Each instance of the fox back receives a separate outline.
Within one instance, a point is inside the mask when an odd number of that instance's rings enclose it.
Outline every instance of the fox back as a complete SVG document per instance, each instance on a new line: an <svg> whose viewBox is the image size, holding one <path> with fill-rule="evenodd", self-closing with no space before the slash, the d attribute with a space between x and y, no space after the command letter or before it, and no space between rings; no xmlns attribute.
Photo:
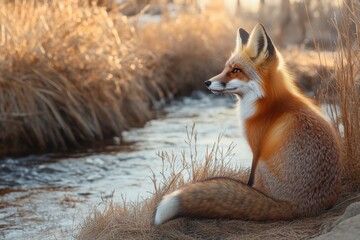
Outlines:
<svg viewBox="0 0 360 240"><path fill-rule="evenodd" d="M224 93L236 94L240 99L241 115L245 134L253 154L253 160L248 184L240 183L230 179L223 179L190 184L165 197L158 207L157 212L161 216L160 209L171 206L172 212L165 221L178 216L213 217L262 220L290 219L295 217L315 215L332 206L337 200L340 188L340 172L341 150L339 141L334 129L314 103L300 92L286 68L284 61L262 25L258 24L249 35L244 29L239 29L237 35L236 46L232 54L226 63L223 71L209 80L205 81L206 86L215 94ZM219 209L219 202L229 202L228 196L232 196L232 204L225 204ZM215 204L202 211L200 205ZM223 194L214 193L214 189L224 192ZM159 223L165 222L160 218Z"/></svg>

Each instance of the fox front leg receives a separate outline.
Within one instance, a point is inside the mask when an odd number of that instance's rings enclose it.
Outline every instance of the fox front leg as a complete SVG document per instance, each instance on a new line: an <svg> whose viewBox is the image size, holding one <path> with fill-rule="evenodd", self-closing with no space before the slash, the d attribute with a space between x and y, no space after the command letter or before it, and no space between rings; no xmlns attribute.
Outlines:
<svg viewBox="0 0 360 240"><path fill-rule="evenodd" d="M255 173L256 163L255 158L253 158L252 163L250 174L249 179L247 185L251 187L252 187L254 183Z"/></svg>

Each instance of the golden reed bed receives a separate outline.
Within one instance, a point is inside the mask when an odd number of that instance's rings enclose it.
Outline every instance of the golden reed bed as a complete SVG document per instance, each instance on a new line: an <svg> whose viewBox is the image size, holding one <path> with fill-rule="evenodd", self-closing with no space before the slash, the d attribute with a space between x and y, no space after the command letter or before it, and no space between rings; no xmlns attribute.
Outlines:
<svg viewBox="0 0 360 240"><path fill-rule="evenodd" d="M151 107L154 101L165 100L174 96L188 94L203 85L203 81L218 71L222 66L223 59L229 50L227 43L234 36L226 34L232 27L229 23L229 18L223 14L204 13L198 16L182 13L175 19L146 24L139 24L137 16L129 18L115 10L108 12L105 7L88 4L84 1L64 0L45 2L30 0L30 1L0 2L0 102L0 128L2 133L0 139L0 154L34 151L57 151L77 147L89 143L100 142L115 136L120 136L122 131L131 127L140 126L153 117Z"/></svg>

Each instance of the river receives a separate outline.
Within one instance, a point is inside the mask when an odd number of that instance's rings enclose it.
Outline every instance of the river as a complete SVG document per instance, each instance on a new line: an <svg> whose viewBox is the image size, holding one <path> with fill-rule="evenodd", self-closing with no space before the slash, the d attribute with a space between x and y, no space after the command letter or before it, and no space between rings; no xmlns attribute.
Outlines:
<svg viewBox="0 0 360 240"><path fill-rule="evenodd" d="M95 153L91 150L64 157L52 154L37 155L18 158L8 158L0 161L0 239L73 239L79 229L79 225L91 212L94 208L103 209L102 200L113 198L114 203L121 203L124 195L128 201L140 200L149 196L153 186L150 178L154 172L159 178L162 167L162 160L155 154L160 151L173 152L180 155L182 151L188 151L186 128L190 129L195 122L197 135L199 155L204 154L207 145L211 146L217 139L220 133L224 133L221 142L226 148L232 141L235 145L233 163L235 165L250 166L251 153L242 134L241 125L235 99L228 96L216 96L199 92L195 92L192 96L173 101L164 108L164 113L160 117L149 122L142 128L134 129L123 133L123 137L126 144L109 146L102 152Z"/></svg>

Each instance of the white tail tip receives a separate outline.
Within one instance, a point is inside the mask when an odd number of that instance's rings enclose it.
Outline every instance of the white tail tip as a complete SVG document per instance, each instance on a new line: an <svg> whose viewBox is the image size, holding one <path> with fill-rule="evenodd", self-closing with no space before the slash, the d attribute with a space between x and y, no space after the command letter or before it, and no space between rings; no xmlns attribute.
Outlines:
<svg viewBox="0 0 360 240"><path fill-rule="evenodd" d="M163 198L158 205L155 211L154 221L154 225L159 225L173 218L178 214L180 206L180 198L177 196L179 195L181 191L177 190L172 193L165 196Z"/></svg>

